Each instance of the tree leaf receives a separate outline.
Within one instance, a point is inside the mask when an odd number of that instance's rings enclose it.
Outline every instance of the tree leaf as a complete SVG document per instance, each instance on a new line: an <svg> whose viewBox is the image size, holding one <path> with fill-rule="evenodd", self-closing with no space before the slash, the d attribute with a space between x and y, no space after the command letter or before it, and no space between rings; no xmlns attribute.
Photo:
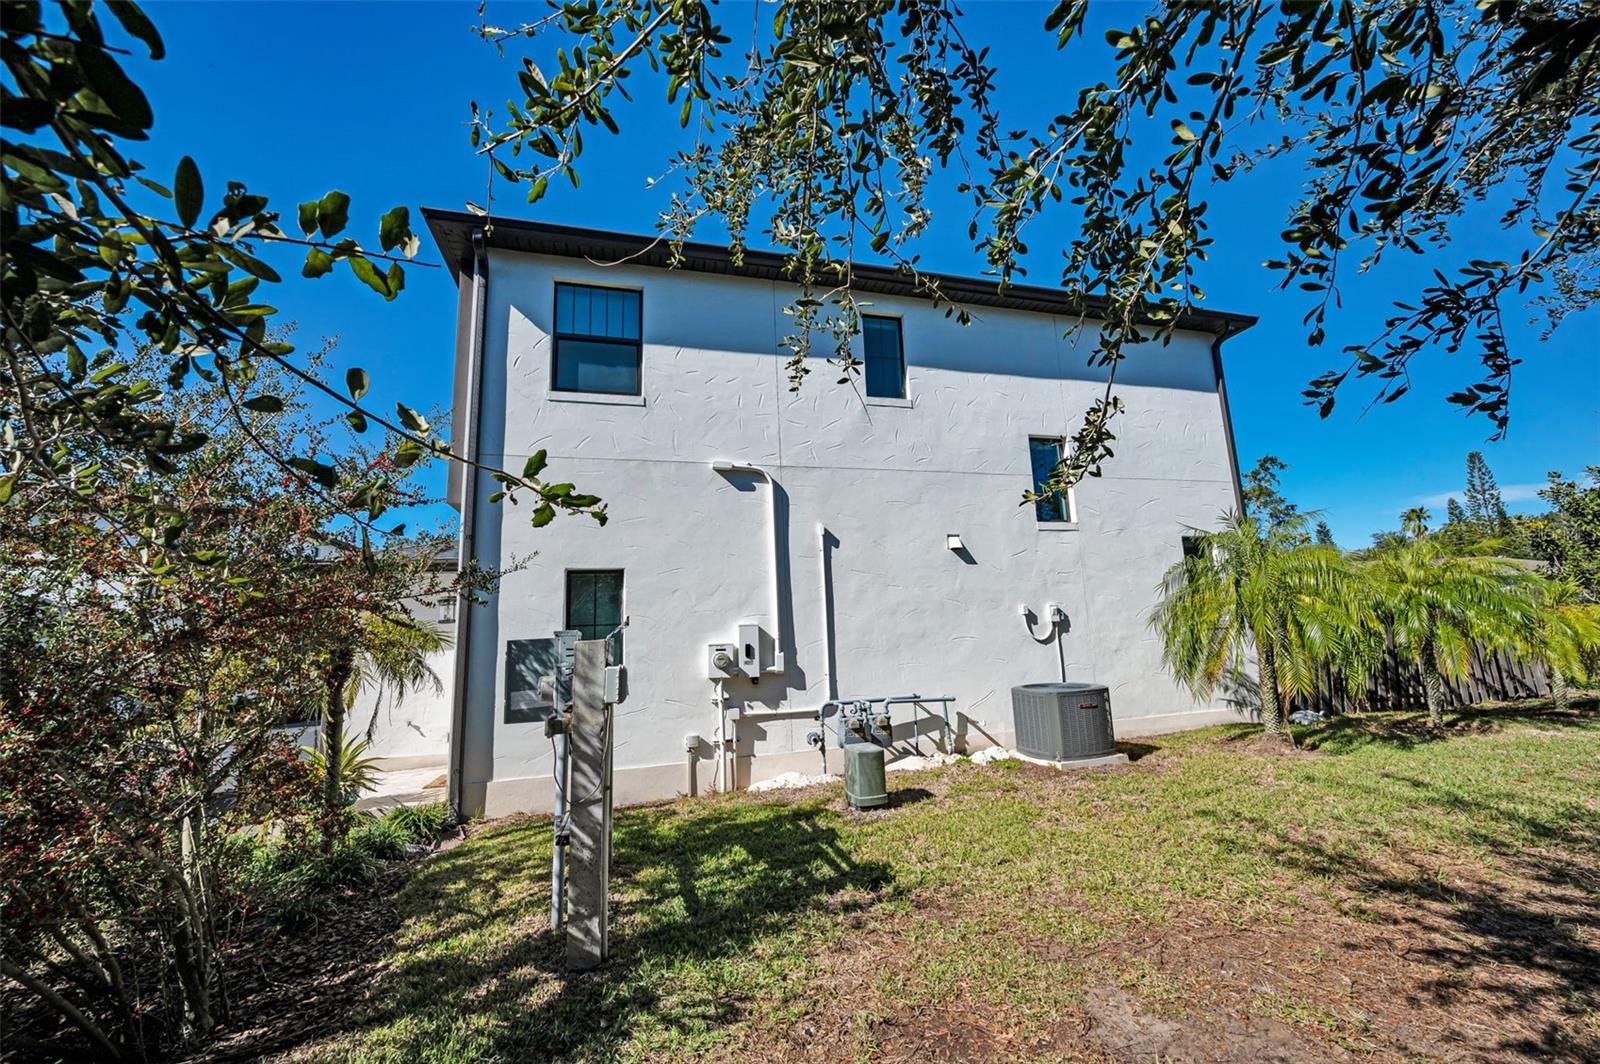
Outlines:
<svg viewBox="0 0 1600 1064"><path fill-rule="evenodd" d="M303 233L308 236L318 229L319 202L315 200L301 202L298 206L298 222Z"/></svg>
<svg viewBox="0 0 1600 1064"><path fill-rule="evenodd" d="M392 293L384 274L369 260L361 255L354 255L347 260L353 273L371 288L381 294L387 299L392 298Z"/></svg>
<svg viewBox="0 0 1600 1064"><path fill-rule="evenodd" d="M341 191L333 190L322 197L317 206L318 227L324 237L331 237L344 229L348 222L349 196Z"/></svg>
<svg viewBox="0 0 1600 1064"><path fill-rule="evenodd" d="M346 374L346 380L347 388L352 399L358 401L366 394L370 386L370 375L362 368L350 368Z"/></svg>
<svg viewBox="0 0 1600 1064"><path fill-rule="evenodd" d="M148 47L150 60L162 60L165 55L164 45L158 32L140 8L130 0L108 0L107 6L127 32L138 39Z"/></svg>
<svg viewBox="0 0 1600 1064"><path fill-rule="evenodd" d="M191 156L186 155L179 161L176 171L173 188L179 219L185 227L192 228L199 217L204 196L202 179L197 165Z"/></svg>
<svg viewBox="0 0 1600 1064"><path fill-rule="evenodd" d="M422 458L425 452L421 444L413 439L404 439L395 447L395 461L397 465L403 468L409 467Z"/></svg>
<svg viewBox="0 0 1600 1064"><path fill-rule="evenodd" d="M550 504L544 503L537 507L532 515L531 521L533 528L539 528L547 525L555 518L555 510Z"/></svg>
<svg viewBox="0 0 1600 1064"><path fill-rule="evenodd" d="M547 449L542 449L529 456L525 463L522 475L524 479L531 479L537 477L547 464Z"/></svg>
<svg viewBox="0 0 1600 1064"><path fill-rule="evenodd" d="M222 245L218 249L223 258L254 276L273 283L281 281L280 275L270 266L234 245Z"/></svg>
<svg viewBox="0 0 1600 1064"><path fill-rule="evenodd" d="M76 49L79 68L92 91L110 108L113 116L120 121L118 131L132 139L146 139L145 132L153 124L153 114L148 100L144 93L128 76L110 54L101 48L86 44L79 44ZM86 109L80 109L77 114L89 115Z"/></svg>
<svg viewBox="0 0 1600 1064"><path fill-rule="evenodd" d="M397 206L384 214L380 220L380 243L383 251L389 251L403 244L411 234L409 223L409 209L404 206Z"/></svg>
<svg viewBox="0 0 1600 1064"><path fill-rule="evenodd" d="M426 433L429 429L429 423L412 409L402 404L396 403L397 416L406 429L418 433Z"/></svg>
<svg viewBox="0 0 1600 1064"><path fill-rule="evenodd" d="M302 276L308 278L319 277L328 273L333 269L334 259L326 252L318 248L308 250L305 262L302 268Z"/></svg>
<svg viewBox="0 0 1600 1064"><path fill-rule="evenodd" d="M245 400L242 405L251 410L264 413L275 413L282 412L285 405L282 399L278 396L263 394Z"/></svg>
<svg viewBox="0 0 1600 1064"><path fill-rule="evenodd" d="M333 467L309 458L295 457L288 460L290 466L308 474L322 487L330 489L337 487L339 480L338 474Z"/></svg>

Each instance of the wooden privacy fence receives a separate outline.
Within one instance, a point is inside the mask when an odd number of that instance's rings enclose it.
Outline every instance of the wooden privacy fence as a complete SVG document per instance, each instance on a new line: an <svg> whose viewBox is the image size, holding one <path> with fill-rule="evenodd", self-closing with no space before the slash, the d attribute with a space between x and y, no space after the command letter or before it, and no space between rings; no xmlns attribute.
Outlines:
<svg viewBox="0 0 1600 1064"><path fill-rule="evenodd" d="M1332 714L1364 709L1399 709L1424 707L1425 699L1421 673L1414 664L1398 655L1391 644L1386 649L1384 660L1370 682L1364 703L1338 676L1324 673L1313 696L1294 699L1291 710L1310 709ZM1542 665L1522 661L1500 652L1488 653L1479 647L1473 654L1468 674L1457 681L1445 680L1445 701L1448 706L1464 706L1486 701L1500 701L1546 696L1550 691L1548 675Z"/></svg>

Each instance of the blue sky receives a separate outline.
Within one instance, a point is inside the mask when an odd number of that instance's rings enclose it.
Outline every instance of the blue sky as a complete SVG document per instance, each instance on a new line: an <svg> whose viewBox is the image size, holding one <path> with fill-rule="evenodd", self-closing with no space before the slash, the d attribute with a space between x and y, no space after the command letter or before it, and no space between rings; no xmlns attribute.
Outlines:
<svg viewBox="0 0 1600 1064"><path fill-rule="evenodd" d="M477 5L469 3L154 3L147 6L168 47L164 62L131 62L157 114L152 140L131 153L165 182L183 153L194 155L211 191L235 178L270 196L292 221L293 204L337 187L353 195L352 231L370 240L379 213L396 204L431 206L455 208L485 199L486 170L467 142L468 100L502 110L516 90L517 51L502 59L473 33ZM1356 547L1419 501L1442 513L1445 497L1462 491L1466 451L1483 449L1512 510L1541 508L1534 493L1552 468L1573 476L1600 459L1600 313L1589 311L1542 344L1536 328L1516 326L1513 345L1526 360L1514 379L1514 420L1508 440L1488 445L1489 422L1460 416L1442 397L1476 378L1475 358L1432 356L1415 370L1409 397L1362 413L1372 393L1357 383L1325 422L1301 403L1299 392L1341 347L1374 334L1395 287L1434 264L1409 258L1349 285L1322 350L1306 349L1299 321L1308 305L1295 293L1279 291L1261 261L1278 255L1283 206L1293 200L1295 171L1278 168L1250 175L1212 197L1213 258L1198 278L1211 307L1257 314L1262 322L1224 348L1241 464L1270 451L1289 463L1284 491L1304 508L1323 510L1340 543ZM449 405L454 289L445 270L415 268L398 300L387 304L344 271L312 283L294 278L272 295L307 349L320 337L338 335L334 380L351 364L373 372L375 401L424 407ZM638 78L639 105L621 113L622 135L587 134L581 192L558 182L530 216L522 191L499 182L496 212L625 231L650 232L667 193L645 188L685 135ZM1001 72L999 103L1008 128L1041 126L1080 82L1042 30L1043 3L968 3L970 41L988 45ZM918 248L928 268L974 275L982 266L965 237L966 210L958 196L935 197L936 225ZM1031 282L1052 283L1071 221L1065 214L1048 217L1029 230ZM1464 226L1462 255L1509 256L1511 246L1487 212ZM490 3L489 18L502 26L540 15L544 6ZM733 2L722 22L731 31L751 26L749 6ZM1109 25L1141 8L1113 5L1101 17ZM542 65L555 47L553 39L532 54ZM421 260L438 261L426 238Z"/></svg>

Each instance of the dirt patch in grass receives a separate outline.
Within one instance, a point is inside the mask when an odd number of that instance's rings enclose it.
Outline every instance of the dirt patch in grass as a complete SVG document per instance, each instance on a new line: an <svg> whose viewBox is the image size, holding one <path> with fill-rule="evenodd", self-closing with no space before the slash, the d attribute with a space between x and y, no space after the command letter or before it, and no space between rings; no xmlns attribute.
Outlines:
<svg viewBox="0 0 1600 1064"><path fill-rule="evenodd" d="M1273 1019L1247 1015L1228 1014L1205 1020L1176 1020L1160 1017L1141 1007L1135 998L1120 989L1099 987L1084 992L1085 1009L1093 1023L1089 1036L1118 1060L1136 1061L1255 1062L1259 1064L1288 1064L1336 1059L1319 1047L1307 1044L1289 1025Z"/></svg>
<svg viewBox="0 0 1600 1064"><path fill-rule="evenodd" d="M1222 739L1219 744L1233 753L1243 753L1266 758L1306 758L1324 756L1317 749L1293 742L1286 738L1273 738L1260 734L1236 734Z"/></svg>
<svg viewBox="0 0 1600 1064"><path fill-rule="evenodd" d="M1146 1060L1341 1060L1347 1052L1373 1059L1600 1061L1600 908L1592 891L1531 871L1488 879L1468 867L1443 868L1419 858L1417 864L1366 865L1337 889L1286 895L1278 918L1239 920L1227 913L1194 907L1176 914L1169 924L1118 944L1100 955L1102 966L1124 965L1133 994L1120 996L1099 988L1085 992L1085 1010L1095 1024L1090 1035L1120 1058ZM1183 987L1176 1002L1163 988Z"/></svg>

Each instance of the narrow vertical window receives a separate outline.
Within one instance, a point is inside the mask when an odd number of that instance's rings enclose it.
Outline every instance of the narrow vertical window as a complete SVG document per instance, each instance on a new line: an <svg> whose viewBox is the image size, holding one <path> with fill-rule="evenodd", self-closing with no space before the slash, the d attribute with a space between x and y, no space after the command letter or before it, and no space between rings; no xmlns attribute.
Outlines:
<svg viewBox="0 0 1600 1064"><path fill-rule="evenodd" d="M1183 558L1188 560L1201 556L1202 541L1199 536L1183 535L1181 539L1181 546Z"/></svg>
<svg viewBox="0 0 1600 1064"><path fill-rule="evenodd" d="M866 393L867 397L905 399L905 369L900 318L863 315L862 322Z"/></svg>
<svg viewBox="0 0 1600 1064"><path fill-rule="evenodd" d="M556 284L552 364L553 387L559 391L639 395L642 351L640 320L641 294L637 291L560 283Z"/></svg>
<svg viewBox="0 0 1600 1064"><path fill-rule="evenodd" d="M623 614L623 570L574 570L567 572L565 628L579 631L581 639L605 639L620 625ZM620 632L614 647L615 660L621 661Z"/></svg>
<svg viewBox="0 0 1600 1064"><path fill-rule="evenodd" d="M1064 442L1059 438L1030 437L1029 442L1033 492L1042 492L1052 474L1064 455ZM1055 492L1041 497L1035 501L1036 518L1039 523L1072 523L1076 519L1070 493Z"/></svg>

